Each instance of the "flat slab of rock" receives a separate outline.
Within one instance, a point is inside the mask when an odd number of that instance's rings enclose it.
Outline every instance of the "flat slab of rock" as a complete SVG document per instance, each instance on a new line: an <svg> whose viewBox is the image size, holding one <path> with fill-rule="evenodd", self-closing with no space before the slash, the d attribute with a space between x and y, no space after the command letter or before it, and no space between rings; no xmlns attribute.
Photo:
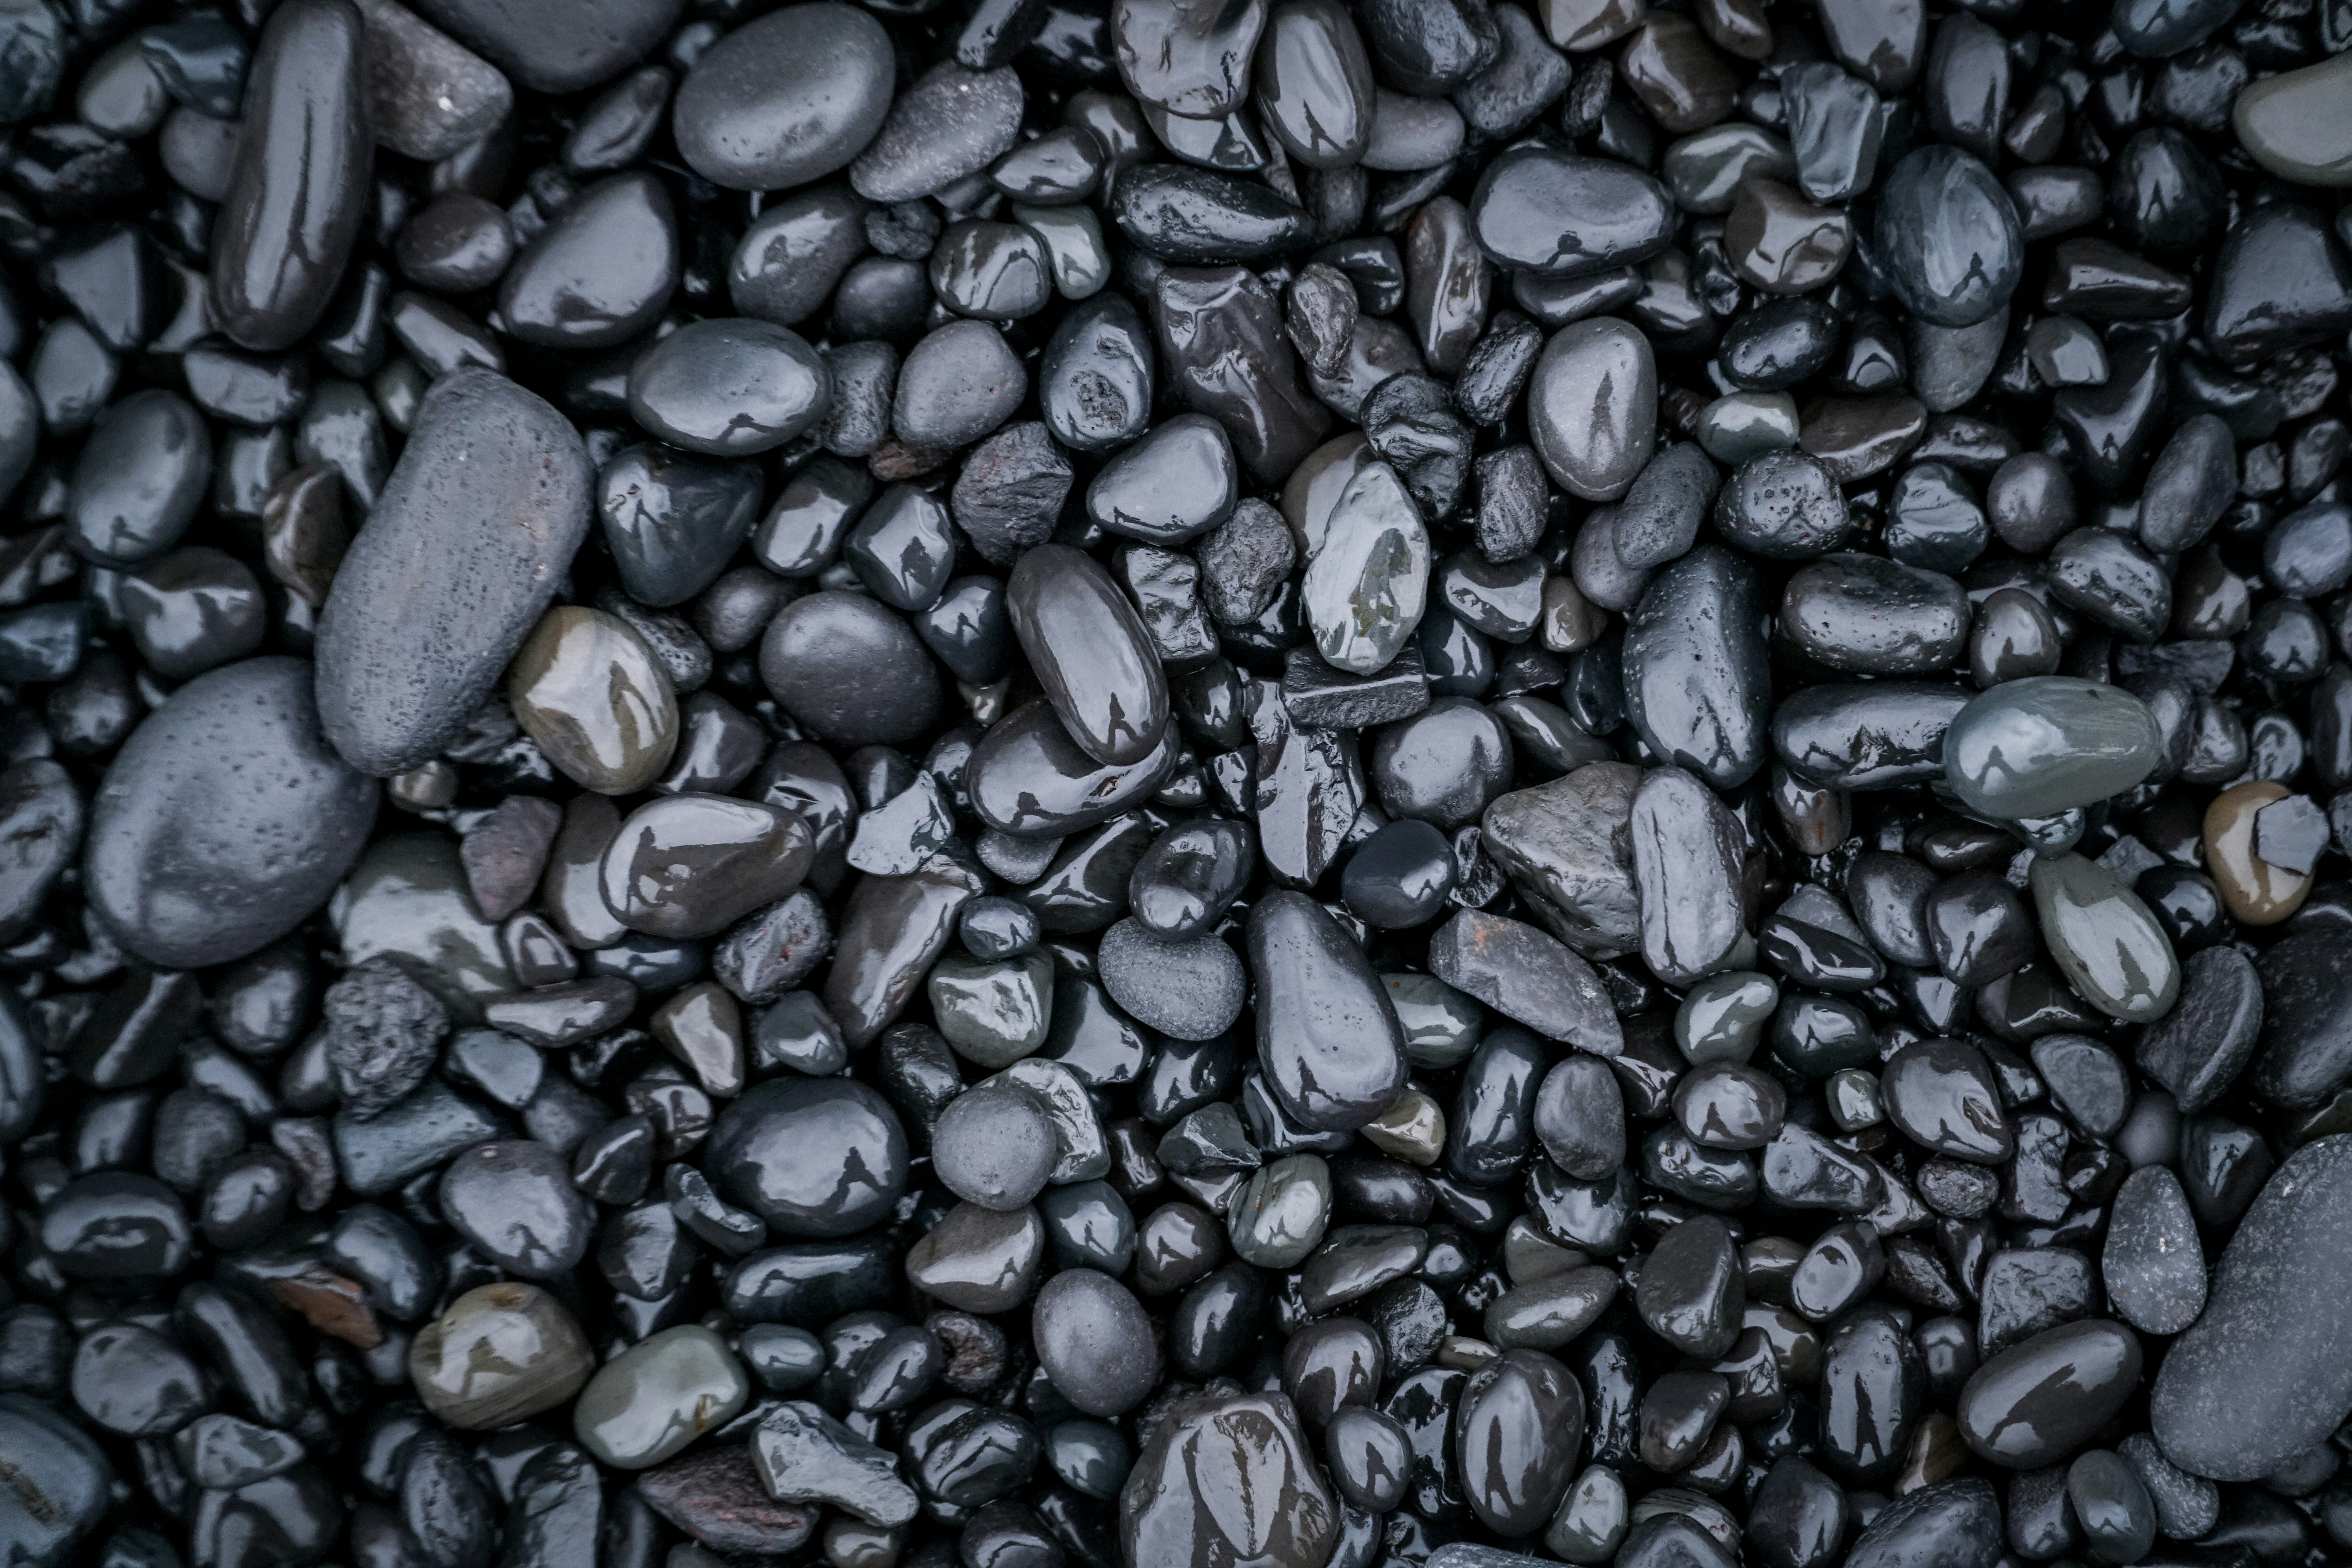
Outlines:
<svg viewBox="0 0 2352 1568"><path fill-rule="evenodd" d="M1441 979L1541 1034L1602 1056L1618 1056L1623 1049L1622 1031L1599 979L1590 965L1557 941L1524 922L1465 909L1432 938L1429 949L1430 970Z"/></svg>

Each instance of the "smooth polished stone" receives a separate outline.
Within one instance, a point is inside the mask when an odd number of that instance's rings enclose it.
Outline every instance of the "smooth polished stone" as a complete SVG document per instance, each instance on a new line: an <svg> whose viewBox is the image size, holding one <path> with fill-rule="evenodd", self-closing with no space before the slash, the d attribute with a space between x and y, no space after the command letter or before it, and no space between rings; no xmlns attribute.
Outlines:
<svg viewBox="0 0 2352 1568"><path fill-rule="evenodd" d="M360 771L383 776L404 772L440 752L476 711L543 612L589 527L590 466L576 431L554 408L493 372L468 367L441 378L429 392L399 461L336 574L317 632L318 713L329 740Z"/></svg>
<svg viewBox="0 0 2352 1568"><path fill-rule="evenodd" d="M1029 1297L1042 1270L1046 1247L1046 1229L1034 1207L1002 1213L970 1204L960 1204L940 1223L916 1240L904 1259L906 1275L915 1286L957 1310L988 1315L1006 1311Z"/></svg>
<svg viewBox="0 0 2352 1568"><path fill-rule="evenodd" d="M1485 1525L1507 1537L1531 1536L1549 1521L1571 1482L1582 1426L1584 1393L1568 1369L1541 1351L1511 1348L1473 1373L1459 1395L1455 1432L1456 1451L1472 1511Z"/></svg>
<svg viewBox="0 0 2352 1568"><path fill-rule="evenodd" d="M646 431L676 446L718 457L747 457L772 450L806 431L823 417L833 389L831 371L823 358L795 332L772 322L747 318L714 318L692 321L659 340L632 363L627 382L629 413Z"/></svg>
<svg viewBox="0 0 2352 1568"><path fill-rule="evenodd" d="M840 745L888 744L910 739L929 730L938 711L940 681L929 656L905 621L863 595L824 591L798 599L777 614L762 637L759 657L761 679L782 706L824 738Z"/></svg>
<svg viewBox="0 0 2352 1568"><path fill-rule="evenodd" d="M163 389L147 389L108 405L75 459L65 514L74 548L86 558L106 566L131 567L171 548L185 534L214 476L211 444L199 414L184 398Z"/></svg>
<svg viewBox="0 0 2352 1568"><path fill-rule="evenodd" d="M2207 292L2203 321L2206 337L2221 359L2234 365L2249 365L2272 353L2327 337L2352 321L2352 262L2311 208L2282 201L2253 208L2228 231Z"/></svg>
<svg viewBox="0 0 2352 1568"><path fill-rule="evenodd" d="M663 184L647 174L615 174L582 192L516 258L499 287L499 312L509 334L526 342L554 348L588 349L614 346L636 337L662 313L677 284L680 272L680 247L672 204Z"/></svg>
<svg viewBox="0 0 2352 1568"><path fill-rule="evenodd" d="M703 1433L724 1426L750 1398L750 1378L720 1336L699 1325L681 1325L647 1337L600 1368L581 1393L573 1415L573 1427L583 1446L601 1462L628 1470L646 1469L675 1456Z"/></svg>
<svg viewBox="0 0 2352 1568"><path fill-rule="evenodd" d="M1791 576L1783 595L1779 625L1792 645L1831 668L1876 675L1927 675L1949 668L1958 654L1969 621L1967 596L1958 583L1944 575L1862 554L1838 553L1803 567Z"/></svg>
<svg viewBox="0 0 2352 1568"><path fill-rule="evenodd" d="M1732 789L1753 776L1766 758L1769 706L1769 673L1753 570L1737 556L1717 546L1703 545L1663 569L1629 617L1623 654L1627 713L1654 752L1697 774L1717 789Z"/></svg>
<svg viewBox="0 0 2352 1568"><path fill-rule="evenodd" d="M1151 1430L1119 1499L1120 1539L1127 1559L1133 1563L1251 1562L1279 1568L1309 1568L1328 1559L1339 1529L1339 1509L1299 1426L1290 1399L1281 1394L1238 1393L1223 1396L1209 1393L1178 1401ZM1264 1506L1236 1512L1204 1509L1193 1478L1202 1475L1229 1477L1237 1495L1264 1500Z"/></svg>
<svg viewBox="0 0 2352 1568"><path fill-rule="evenodd" d="M704 1165L722 1196L757 1213L783 1236L824 1237L855 1235L888 1212L906 1184L908 1154L905 1131L888 1104L874 1089L843 1079L792 1079L762 1081L730 1103L717 1121L704 1152Z"/></svg>
<svg viewBox="0 0 2352 1568"><path fill-rule="evenodd" d="M975 750L966 780L974 812L987 827L1018 837L1060 837L1102 824L1132 809L1159 788L1174 763L1174 729L1164 728L1158 745L1139 763L1124 765L1098 764L1071 741L1049 704L1041 700L1025 705L989 729Z"/></svg>
<svg viewBox="0 0 2352 1568"><path fill-rule="evenodd" d="M891 107L894 67L889 37L868 12L845 5L824 3L785 6L726 34L702 54L677 89L671 117L679 151L697 173L722 187L775 191L803 185L847 166L875 137Z"/></svg>
<svg viewBox="0 0 2352 1568"><path fill-rule="evenodd" d="M1896 164L1882 184L1874 230L1878 248L1898 298L1916 314L1939 326L1966 327L1987 318L2007 303L2018 282L2023 249L2015 209L1998 181L1979 160L1956 148L1937 145L1916 149Z"/></svg>
<svg viewBox="0 0 2352 1568"><path fill-rule="evenodd" d="M1612 317L1598 317L1570 324L1552 336L1534 366L1528 395L1530 436L1549 472L1570 493L1590 500L1613 500L1624 496L1649 460L1657 413L1657 373L1649 340L1632 326Z"/></svg>
<svg viewBox="0 0 2352 1568"><path fill-rule="evenodd" d="M1650 258L1664 247L1671 234L1673 204L1666 191L1654 177L1623 163L1528 146L1510 148L1486 166L1469 205L1478 242L1501 263L1545 276L1581 276Z"/></svg>
<svg viewBox="0 0 2352 1568"><path fill-rule="evenodd" d="M2032 1469L2064 1459L2087 1444L2137 1388L2143 1354L2135 1334L2124 1325L2099 1319L2086 1319L2049 1329L1987 1361L1969 1380L1962 1392L1958 1415L1962 1436L1979 1458L2011 1469Z"/></svg>
<svg viewBox="0 0 2352 1568"><path fill-rule="evenodd" d="M755 802L690 793L652 800L629 815L604 852L597 875L606 910L625 927L655 936L685 941L714 936L740 919L791 895L807 874L814 856L803 820L789 810Z"/></svg>
<svg viewBox="0 0 2352 1568"><path fill-rule="evenodd" d="M2272 174L2297 184L2340 187L2352 184L2352 118L2345 108L2346 88L2352 85L2352 70L2340 52L2326 59L2266 78L2236 95L2231 118L2240 146Z"/></svg>
<svg viewBox="0 0 2352 1568"><path fill-rule="evenodd" d="M1944 741L1945 773L1957 795L1973 809L2001 818L2039 817L2089 805L2133 787L2156 765L2163 742L2145 705L2120 689L2068 677L2046 676L2007 681L1974 699L1954 719Z"/></svg>
<svg viewBox="0 0 2352 1568"><path fill-rule="evenodd" d="M1724 226L1724 247L1734 269L1742 279L1767 295L1798 295L1823 286L1842 269L1853 245L1850 221L1841 209L1812 205L1792 188L1775 180L1753 176L1743 182Z"/></svg>
<svg viewBox="0 0 2352 1568"><path fill-rule="evenodd" d="M1404 1032L1360 947L1316 903L1297 892L1280 891L1262 899L1252 908L1247 925L1248 957L1256 994L1257 1048L1268 1082L1290 1116L1315 1131L1358 1128L1387 1109L1405 1084Z"/></svg>
<svg viewBox="0 0 2352 1568"><path fill-rule="evenodd" d="M1006 589L1006 610L1014 633L1071 740L1097 762L1125 765L1141 761L1160 742L1168 720L1165 678L1140 618L1108 573L1093 557L1067 547L1047 544L1026 552L1015 565Z"/></svg>
<svg viewBox="0 0 2352 1568"><path fill-rule="evenodd" d="M259 951L316 912L356 859L375 817L377 790L331 750L317 727L310 668L295 659L271 656L212 671L184 687L135 730L113 760L92 803L82 874L90 906L118 941L149 962L179 968L211 966Z"/></svg>
<svg viewBox="0 0 2352 1568"><path fill-rule="evenodd" d="M271 12L250 68L236 163L216 223L208 294L211 318L231 339L247 348L267 352L287 348L310 330L327 311L367 212L372 162L364 23L350 0L299 0Z"/></svg>
<svg viewBox="0 0 2352 1568"><path fill-rule="evenodd" d="M1352 17L1336 0L1283 0L1272 7L1255 58L1256 97L1271 132L1297 160L1313 169L1349 167L1360 159L1370 141L1374 99L1371 64Z"/></svg>
<svg viewBox="0 0 2352 1568"><path fill-rule="evenodd" d="M642 638L624 622L602 611L565 605L551 610L517 653L509 676L509 698L518 722L563 773L597 793L620 796L643 790L667 769L677 740L677 706L668 679Z"/></svg>
<svg viewBox="0 0 2352 1568"><path fill-rule="evenodd" d="M2109 1016L2135 1023L2150 1023L2168 1013L2180 992L2180 969L2168 940L2145 904L2106 868L2078 855L2035 858L2028 875L2044 939L2062 973L2092 1005Z"/></svg>
<svg viewBox="0 0 2352 1568"><path fill-rule="evenodd" d="M1168 263L1190 267L1263 261L1296 245L1306 228L1305 214L1268 188L1216 171L1173 163L1147 163L1123 173L1114 189L1111 215L1125 237L1138 247Z"/></svg>
<svg viewBox="0 0 2352 1568"><path fill-rule="evenodd" d="M1739 891L1746 847L1737 822L1701 779L1679 767L1651 769L1634 795L1628 828L1642 911L1642 954L1653 973L1669 984L1687 984L1738 963L1746 939Z"/></svg>
<svg viewBox="0 0 2352 1568"><path fill-rule="evenodd" d="M408 1352L407 1369L419 1396L440 1419L463 1429L488 1431L567 1404L594 1372L592 1351L572 1317L555 1298L535 1285L503 1281L469 1289L416 1334Z"/></svg>
<svg viewBox="0 0 2352 1568"><path fill-rule="evenodd" d="M1976 1047L1956 1039L1928 1039L1904 1047L1893 1056L1880 1076L1889 1118L1904 1134L1927 1149L1971 1162L1990 1164L2007 1160L2015 1149L2015 1134L2003 1114L1990 1068Z"/></svg>

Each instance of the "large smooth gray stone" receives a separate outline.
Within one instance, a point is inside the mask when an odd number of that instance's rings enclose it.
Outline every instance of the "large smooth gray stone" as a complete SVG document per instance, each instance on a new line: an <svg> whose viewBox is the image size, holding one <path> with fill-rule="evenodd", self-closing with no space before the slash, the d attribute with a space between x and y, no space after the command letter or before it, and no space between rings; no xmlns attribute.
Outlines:
<svg viewBox="0 0 2352 1568"><path fill-rule="evenodd" d="M2143 702L2118 687L2064 676L2044 676L2003 682L1969 701L1947 730L1944 745L1945 773L1956 794L1969 808L2005 820L2052 816L2074 807L2088 805L2131 788L2147 776L2163 752L2163 736Z"/></svg>
<svg viewBox="0 0 2352 1568"><path fill-rule="evenodd" d="M296 658L271 656L212 670L184 686L135 730L113 760L94 801L83 869L85 895L110 934L143 960L175 970L205 967L247 956L293 930L323 904L359 854L374 822L380 790L328 747L316 721L310 666Z"/></svg>
<svg viewBox="0 0 2352 1568"><path fill-rule="evenodd" d="M492 691L504 669L551 601L589 528L593 476L584 446L568 420L546 402L491 370L467 367L436 382L372 513L342 561L319 622L316 642L319 715L329 741L361 772L386 777L427 761L453 740Z"/></svg>
<svg viewBox="0 0 2352 1568"><path fill-rule="evenodd" d="M2169 1349L2155 1380L2149 1412L2156 1437L2171 1461L2189 1472L2226 1482L2257 1480L2326 1438L2352 1411L2352 1135L2336 1135L2305 1145L2284 1163L2249 1209L2221 1257L2205 1312Z"/></svg>

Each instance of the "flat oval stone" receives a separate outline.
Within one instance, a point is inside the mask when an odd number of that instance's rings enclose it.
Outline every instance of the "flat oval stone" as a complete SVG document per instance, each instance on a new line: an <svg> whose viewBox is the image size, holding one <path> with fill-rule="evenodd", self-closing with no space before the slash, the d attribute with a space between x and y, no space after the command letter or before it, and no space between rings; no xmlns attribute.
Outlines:
<svg viewBox="0 0 2352 1568"><path fill-rule="evenodd" d="M1115 1418L1141 1402L1158 1383L1161 1364L1150 1318L1132 1292L1118 1280L1094 1268L1068 1268L1045 1282L1032 1310L1031 1330L1040 1365L1059 1393L1086 1415Z"/></svg>
<svg viewBox="0 0 2352 1568"><path fill-rule="evenodd" d="M667 306L680 277L680 248L673 204L660 181L645 172L613 174L579 194L518 255L500 285L498 305L509 333L527 342L564 349L593 349L625 343L650 326Z"/></svg>
<svg viewBox="0 0 2352 1568"><path fill-rule="evenodd" d="M824 2L784 6L727 34L704 52L677 90L671 118L679 152L698 174L725 188L773 192L808 184L848 165L873 141L890 108L895 66L890 40L879 23L861 7Z"/></svg>
<svg viewBox="0 0 2352 1568"><path fill-rule="evenodd" d="M1072 741L1097 762L1114 764L1138 763L1159 744L1167 722L1169 699L1160 659L1141 618L1102 564L1081 551L1049 543L1026 551L1016 563L1005 589L1005 612L1024 654Z"/></svg>
<svg viewBox="0 0 2352 1568"><path fill-rule="evenodd" d="M1931 143L1907 153L1886 177L1881 188L1875 223L1877 247L1895 292L1916 316L1940 327L1966 327L1986 319L2006 305L2018 282L2022 262L2022 241L2014 205L1996 177L1979 160L1955 147Z"/></svg>
<svg viewBox="0 0 2352 1568"><path fill-rule="evenodd" d="M248 350L287 349L317 324L331 302L369 208L373 145L369 129L366 30L359 9L348 0L294 0L271 12L249 70L234 171L213 229L209 301L211 321Z"/></svg>
<svg viewBox="0 0 2352 1568"><path fill-rule="evenodd" d="M1717 789L1733 789L1754 775L1766 758L1770 711L1770 675L1754 573L1747 563L1719 546L1703 545L1663 569L1629 617L1623 656L1627 712L1653 751L1697 774Z"/></svg>
<svg viewBox="0 0 2352 1568"><path fill-rule="evenodd" d="M588 529L592 475L585 449L572 425L550 405L492 371L468 366L436 380L373 510L342 560L319 621L316 643L318 710L324 731L338 752L363 773L387 777L428 761L452 741L481 705L551 601Z"/></svg>
<svg viewBox="0 0 2352 1568"><path fill-rule="evenodd" d="M604 854L599 879L605 906L627 928L656 936L689 941L716 935L743 917L793 895L815 860L814 847L803 818L793 811L765 803L690 792L648 801L623 822Z"/></svg>
<svg viewBox="0 0 2352 1568"><path fill-rule="evenodd" d="M1511 148L1486 165L1470 201L1471 216L1478 243L1502 265L1547 276L1579 276L1644 260L1664 247L1672 233L1674 206L1664 186L1650 175L1620 160L1575 155L1533 145Z"/></svg>
<svg viewBox="0 0 2352 1568"><path fill-rule="evenodd" d="M2093 804L2134 787L2155 767L2165 748L2161 734L2144 703L2118 687L2060 675L2005 681L1971 700L1952 721L1944 740L1945 773L1956 794L1971 808L1994 817L2014 819L2045 816Z"/></svg>
<svg viewBox="0 0 2352 1568"><path fill-rule="evenodd" d="M580 1394L573 1414L573 1429L582 1445L601 1462L626 1470L646 1469L676 1455L702 1434L728 1423L750 1399L750 1379L724 1340L698 1323L667 1328L643 1340L600 1367Z"/></svg>
<svg viewBox="0 0 2352 1568"><path fill-rule="evenodd" d="M1625 495L1653 455L1659 389L1654 355L1648 338L1630 324L1605 315L1574 322L1554 333L1538 357L1528 386L1528 414L1530 437L1549 472L1569 492L1590 500L1613 500Z"/></svg>
<svg viewBox="0 0 2352 1568"><path fill-rule="evenodd" d="M1282 889L1258 900L1247 921L1248 956L1255 994L1256 1048L1269 1085L1291 1117L1313 1131L1327 1131L1357 1129L1386 1110L1405 1085L1404 1031L1360 947L1317 904L1301 893Z"/></svg>
<svg viewBox="0 0 2352 1568"><path fill-rule="evenodd" d="M356 859L374 822L380 790L330 749L316 720L310 665L292 658L268 657L215 669L187 683L140 724L115 756L94 798L83 862L83 886L91 908L119 942L149 962L174 969L207 967L252 954L296 928L320 908Z"/></svg>
<svg viewBox="0 0 2352 1568"><path fill-rule="evenodd" d="M593 1352L571 1313L552 1296L535 1285L501 1281L470 1289L416 1333L406 1358L409 1373L420 1399L441 1420L466 1430L491 1430L564 1405L585 1384L594 1368Z"/></svg>
<svg viewBox="0 0 2352 1568"><path fill-rule="evenodd" d="M772 450L804 433L824 416L834 390L833 374L824 359L796 333L772 321L740 317L697 320L659 339L634 361L628 375L627 402L630 414L647 432L676 446L718 457L747 457Z"/></svg>
<svg viewBox="0 0 2352 1568"><path fill-rule="evenodd" d="M2271 1475L2296 1455L2322 1442L2352 1406L2352 1335L2336 1304L2352 1279L2352 1254L2344 1235L2352 1191L2352 1136L2336 1135L2305 1145L2281 1165L2242 1219L2215 1268L2210 1298L2196 1324L2173 1343L2158 1371L2150 1400L2150 1419L2167 1458L2193 1474L2232 1482Z"/></svg>
<svg viewBox="0 0 2352 1568"><path fill-rule="evenodd" d="M1968 1379L1956 1409L1961 1435L1979 1458L2011 1469L2033 1469L2063 1460L2088 1444L2137 1391L2143 1353L2137 1337L2124 1324L2087 1318L2050 1329L1990 1359ZM2168 1370L2180 1352L2178 1344L2167 1358Z"/></svg>
<svg viewBox="0 0 2352 1568"><path fill-rule="evenodd" d="M110 1507L116 1475L103 1450L77 1422L29 1394L0 1394L0 1445L11 1457L14 1473L10 1486L0 1493L0 1532L26 1568L58 1568L68 1560L78 1543L95 1530Z"/></svg>
<svg viewBox="0 0 2352 1568"><path fill-rule="evenodd" d="M2179 994L2180 969L2168 937L2146 905L2107 868L2080 855L2035 857L2028 873L2043 939L2058 966L2078 993L2106 1015L2133 1023L2151 1023L2168 1013Z"/></svg>
<svg viewBox="0 0 2352 1568"><path fill-rule="evenodd" d="M908 1180L908 1144L898 1115L876 1090L843 1079L814 1079L794 1077L759 1082L730 1105L714 1126L703 1155L703 1165L722 1197L755 1212L785 1236L824 1237L854 1235L883 1218L895 1205Z"/></svg>
<svg viewBox="0 0 2352 1568"><path fill-rule="evenodd" d="M517 721L557 767L585 788L610 795L635 794L649 785L666 771L678 738L678 710L669 679L641 636L615 616L581 605L562 605L551 610L518 652L509 676L509 700Z"/></svg>
<svg viewBox="0 0 2352 1568"><path fill-rule="evenodd" d="M1968 631L1970 611L1965 591L1951 577L1870 555L1838 552L1799 569L1785 586L1778 626L1801 652L1832 668L1876 675L1926 675L1948 669L1958 658Z"/></svg>

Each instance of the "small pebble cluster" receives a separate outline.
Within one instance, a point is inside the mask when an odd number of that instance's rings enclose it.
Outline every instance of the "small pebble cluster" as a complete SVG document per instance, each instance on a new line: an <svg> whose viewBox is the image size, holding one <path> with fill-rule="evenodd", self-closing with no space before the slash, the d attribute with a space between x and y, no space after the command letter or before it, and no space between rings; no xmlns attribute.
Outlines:
<svg viewBox="0 0 2352 1568"><path fill-rule="evenodd" d="M2320 1568L2352 1548L2352 0L0 0L0 1568Z"/></svg>

